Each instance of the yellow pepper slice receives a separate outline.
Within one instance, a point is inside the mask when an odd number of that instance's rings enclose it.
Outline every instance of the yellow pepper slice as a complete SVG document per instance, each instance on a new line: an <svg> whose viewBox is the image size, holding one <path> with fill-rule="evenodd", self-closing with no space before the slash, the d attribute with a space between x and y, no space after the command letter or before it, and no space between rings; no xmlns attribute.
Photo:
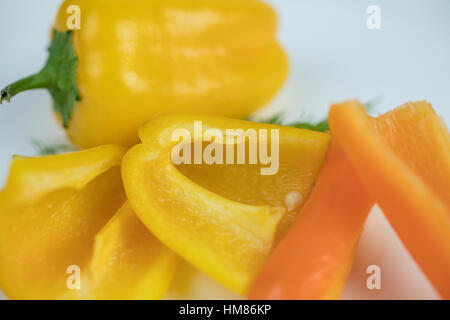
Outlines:
<svg viewBox="0 0 450 320"><path fill-rule="evenodd" d="M202 117L184 114L173 114L155 118L140 129L142 143L130 149L124 158L122 166L122 175L125 188L130 204L140 218L156 237L185 259L211 277L237 293L245 294L271 249L274 241L282 235L308 196L325 154L329 138L327 134L293 128L215 117ZM202 155L210 151L215 145L217 153L232 144L236 151L233 156L234 164L192 164L180 163L176 165L172 161L174 153L188 157L184 150L200 147ZM261 175L267 166L261 163L250 164L250 142L255 140L275 152L271 130L279 131L279 163L277 172L271 175ZM235 136L227 131L242 129L237 141L245 141L246 165L237 164L239 147L230 142ZM181 133L194 138L182 145L173 136ZM205 143L205 137L213 132L214 136L209 139L215 143ZM244 137L252 129L257 132L257 136ZM265 139L260 130L267 130ZM190 157L195 159L195 149ZM224 151L222 157L229 157ZM196 120L201 120L200 128Z"/></svg>
<svg viewBox="0 0 450 320"><path fill-rule="evenodd" d="M69 276L66 272L70 266L77 266L83 272L92 254L92 246L95 235L126 200L120 177L120 162L125 150L116 146L101 146L89 150L68 154L32 158L14 157L6 187L0 194L0 285L7 296L16 299L56 299L70 293L65 282Z"/></svg>
<svg viewBox="0 0 450 320"><path fill-rule="evenodd" d="M160 299L164 296L175 273L179 258L151 234L135 214L127 202L95 237L94 254L90 265L87 289L81 294L81 298L94 299Z"/></svg>
<svg viewBox="0 0 450 320"><path fill-rule="evenodd" d="M174 254L151 235L127 205L120 175L120 163L125 150L116 146L101 146L88 150L60 155L32 158L14 157L6 187L0 193L0 286L8 297L15 299L144 299L157 299L163 296L173 275L177 259ZM74 276L80 277L72 283Z"/></svg>

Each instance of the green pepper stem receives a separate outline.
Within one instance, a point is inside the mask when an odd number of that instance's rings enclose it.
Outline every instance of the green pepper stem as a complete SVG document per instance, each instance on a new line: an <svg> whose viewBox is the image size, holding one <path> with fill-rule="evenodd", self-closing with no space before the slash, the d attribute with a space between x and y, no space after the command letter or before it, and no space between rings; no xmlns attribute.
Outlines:
<svg viewBox="0 0 450 320"><path fill-rule="evenodd" d="M17 94L26 90L39 89L47 89L53 99L53 105L55 110L61 117L64 127L67 127L76 103L81 100L76 79L77 65L78 61L72 41L73 31L60 32L54 29L51 43L48 49L49 55L46 63L43 69L38 73L22 79L7 86L0 91L0 103L4 100L8 101Z"/></svg>
<svg viewBox="0 0 450 320"><path fill-rule="evenodd" d="M48 73L43 71L46 69L43 70L33 75L26 77L15 82L7 86L1 90L0 97L0 105L4 99L10 103L10 99L19 93L24 91L36 89L50 88L51 80Z"/></svg>

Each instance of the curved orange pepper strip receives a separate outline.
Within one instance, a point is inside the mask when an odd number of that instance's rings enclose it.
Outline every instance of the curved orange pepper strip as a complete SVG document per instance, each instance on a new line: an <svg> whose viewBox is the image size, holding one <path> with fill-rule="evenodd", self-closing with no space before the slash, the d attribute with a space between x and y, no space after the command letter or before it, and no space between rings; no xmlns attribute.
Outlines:
<svg viewBox="0 0 450 320"><path fill-rule="evenodd" d="M276 248L269 258L255 282L250 292L249 299L339 299L342 292L351 267L365 220L373 204L356 176L340 146L332 139L328 152L316 182L313 192L296 220L287 234Z"/></svg>
<svg viewBox="0 0 450 320"><path fill-rule="evenodd" d="M415 260L444 299L450 299L450 140L448 132L429 104L423 101L407 104L375 119L368 117L364 109L358 101L352 101L331 107L329 119L332 134L342 146L361 182L380 206L396 232Z"/></svg>

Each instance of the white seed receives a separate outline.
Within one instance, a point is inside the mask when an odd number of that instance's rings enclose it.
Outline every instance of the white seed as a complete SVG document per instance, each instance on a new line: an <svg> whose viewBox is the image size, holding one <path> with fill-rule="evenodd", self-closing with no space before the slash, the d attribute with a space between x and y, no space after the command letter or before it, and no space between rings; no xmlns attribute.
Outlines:
<svg viewBox="0 0 450 320"><path fill-rule="evenodd" d="M297 191L291 191L286 195L285 200L285 206L287 207L288 211L291 211L300 206L300 205L303 201L303 197L301 193Z"/></svg>

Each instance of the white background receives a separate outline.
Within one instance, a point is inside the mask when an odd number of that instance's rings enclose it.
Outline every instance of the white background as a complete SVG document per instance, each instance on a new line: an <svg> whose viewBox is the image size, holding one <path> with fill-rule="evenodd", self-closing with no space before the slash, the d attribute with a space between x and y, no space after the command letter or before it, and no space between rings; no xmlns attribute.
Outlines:
<svg viewBox="0 0 450 320"><path fill-rule="evenodd" d="M303 117L318 119L325 116L330 102L357 98L365 102L381 96L375 111L385 111L410 100L426 99L432 103L435 109L448 124L450 120L450 0L400 0L390 1L340 0L268 0L279 12L280 20L279 38L290 56L291 74L284 88L271 104L265 114L279 110L287 110L288 119ZM364 232L350 279L343 298L437 298L436 294L409 256L380 212L375 209L370 216ZM0 87L40 69L45 61L50 27L60 0L0 0ZM43 91L33 91L15 97L13 103L0 105L0 186L4 184L12 154L31 155L36 153L31 143L32 138L52 143L64 140L64 134L57 124L51 112L49 95ZM382 289L369 291L365 286L365 268L371 264L380 265L382 272ZM373 3L381 8L381 30L368 30L366 26L367 15L366 8ZM209 280L201 278L202 288L211 288L211 296L206 291L193 293L197 297L234 297L229 292L214 287Z"/></svg>

